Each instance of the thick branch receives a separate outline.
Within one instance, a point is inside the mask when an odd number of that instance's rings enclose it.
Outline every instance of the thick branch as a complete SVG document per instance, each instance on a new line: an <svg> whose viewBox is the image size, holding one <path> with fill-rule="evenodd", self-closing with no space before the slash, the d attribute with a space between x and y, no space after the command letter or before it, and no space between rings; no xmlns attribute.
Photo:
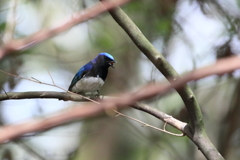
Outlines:
<svg viewBox="0 0 240 160"><path fill-rule="evenodd" d="M175 70L168 62L158 51L147 39L142 33L140 30L134 23L124 12L120 7L111 10L109 10L109 12L117 23L121 26L133 41L136 45L149 59L164 76L170 80L171 79L178 79L179 77L178 73ZM188 110L192 125L192 128L194 132L198 129L202 129L203 125L202 116L199 105L198 104L194 95L190 88L186 85L182 88L182 89L178 91ZM110 0L103 0L104 2L107 1L112 1Z"/></svg>
<svg viewBox="0 0 240 160"><path fill-rule="evenodd" d="M48 99L57 99L65 101L70 101L68 100L75 101L87 101L84 98L74 94L70 94L66 92L62 92L46 91L36 91L32 92L9 92L0 94L0 101L7 100L27 99L45 98Z"/></svg>
<svg viewBox="0 0 240 160"><path fill-rule="evenodd" d="M117 23L121 26L133 41L136 45L149 59L167 79L178 79L179 77L178 73L175 70L166 60L154 47L147 39L142 33L139 29L129 17L122 11L120 7L118 7L113 9L109 10L109 12ZM187 109L189 113L191 125L191 129L193 133L193 140L197 145L205 156L209 159L224 159L218 152L207 136L204 126L202 114L198 103L194 94L188 85L186 85L180 89L177 89L177 91L181 97L184 102ZM110 1L108 0L101 0L104 1Z"/></svg>

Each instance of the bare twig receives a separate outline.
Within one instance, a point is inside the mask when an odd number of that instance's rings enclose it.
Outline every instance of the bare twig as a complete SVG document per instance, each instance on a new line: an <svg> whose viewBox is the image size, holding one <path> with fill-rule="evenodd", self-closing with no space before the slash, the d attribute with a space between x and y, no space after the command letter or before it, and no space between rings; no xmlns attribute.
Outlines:
<svg viewBox="0 0 240 160"><path fill-rule="evenodd" d="M53 84L56 85L52 76L49 71L50 70L47 70L49 75L51 78Z"/></svg>
<svg viewBox="0 0 240 160"><path fill-rule="evenodd" d="M133 105L130 106L132 107L139 110L149 114L157 118L179 130L184 133L187 132L183 130L187 127L187 123L182 122L165 113L158 110L149 106L149 105L142 103L138 102Z"/></svg>
<svg viewBox="0 0 240 160"><path fill-rule="evenodd" d="M33 77L30 77L35 80L39 83L40 83L42 82L37 79Z"/></svg>
<svg viewBox="0 0 240 160"><path fill-rule="evenodd" d="M7 98L7 99L11 99L7 92L5 90L3 87L1 87L5 94ZM1 95L1 94L0 95ZM1 96L0 96L1 97Z"/></svg>
<svg viewBox="0 0 240 160"><path fill-rule="evenodd" d="M176 134L165 130L165 126L164 124L164 129L161 129L148 124L139 120L126 115L119 112L115 110L113 111L117 113L116 117L117 116L119 116L119 115L135 121L142 124L146 127L149 127L165 133L175 136L180 137L184 136L184 134Z"/></svg>

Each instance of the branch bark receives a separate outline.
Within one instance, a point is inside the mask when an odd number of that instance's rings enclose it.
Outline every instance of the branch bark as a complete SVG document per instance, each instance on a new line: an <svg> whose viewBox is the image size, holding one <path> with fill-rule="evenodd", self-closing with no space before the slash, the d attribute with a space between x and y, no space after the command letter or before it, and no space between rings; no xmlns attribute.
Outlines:
<svg viewBox="0 0 240 160"><path fill-rule="evenodd" d="M109 10L109 12L113 18L123 29L129 36L136 45L149 59L156 67L168 80L173 79L178 79L180 78L178 74L175 70L166 60L154 47L147 39L140 30L128 16L124 12L120 7L116 7L116 8ZM190 128L193 135L192 139L194 143L195 143L205 156L207 158L212 160L219 159L224 159L219 153L215 147L211 142L208 137L205 130L203 119L200 107L198 103L194 94L187 84L180 89L176 89L183 101L188 111L190 119ZM103 2L110 1L112 0L101 0Z"/></svg>
<svg viewBox="0 0 240 160"><path fill-rule="evenodd" d="M176 71L148 40L147 39L142 33L140 30L134 23L124 12L120 7L117 7L117 8L109 10L109 12L117 23L120 25L129 36L136 45L149 59L155 66L168 80L175 79L179 79L180 77ZM184 102L189 112L189 114L191 121L191 127L193 131L193 132L197 132L203 128L203 124L201 111L193 92L191 90L186 84L181 90L177 90L179 94ZM112 1L110 0L103 0L103 2L108 1Z"/></svg>
<svg viewBox="0 0 240 160"><path fill-rule="evenodd" d="M0 101L6 100L10 100L27 99L45 98L48 99L56 99L66 101L70 101L68 100L75 101L87 101L86 99L80 96L74 94L70 94L66 92L62 92L46 91L35 91L33 92L9 92L1 94L0 95Z"/></svg>

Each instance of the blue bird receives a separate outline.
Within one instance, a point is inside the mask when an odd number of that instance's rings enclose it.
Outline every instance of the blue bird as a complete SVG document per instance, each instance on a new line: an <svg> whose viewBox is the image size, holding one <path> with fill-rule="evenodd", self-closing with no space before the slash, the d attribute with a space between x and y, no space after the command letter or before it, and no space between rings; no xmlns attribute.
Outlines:
<svg viewBox="0 0 240 160"><path fill-rule="evenodd" d="M76 74L71 83L68 90L75 93L83 95L86 95L90 93L92 95L97 92L98 97L99 95L99 90L103 85L107 76L108 72L108 68L111 66L113 68L114 68L113 64L116 63L116 62L113 57L113 56L107 53L100 53L99 55L89 62L79 69L79 70Z"/></svg>

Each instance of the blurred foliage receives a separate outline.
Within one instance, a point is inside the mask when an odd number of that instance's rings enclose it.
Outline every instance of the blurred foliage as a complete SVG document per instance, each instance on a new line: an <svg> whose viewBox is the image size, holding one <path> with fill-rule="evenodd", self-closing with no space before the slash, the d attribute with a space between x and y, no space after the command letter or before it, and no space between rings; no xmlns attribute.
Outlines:
<svg viewBox="0 0 240 160"><path fill-rule="evenodd" d="M164 37L169 37L169 36L171 32L171 26L172 18L174 11L176 0L162 1L153 1L155 0L147 1L142 0L140 1L134 1L124 7L123 7L126 12L133 20L140 29L148 39L153 40L157 38L159 38L159 36Z"/></svg>
<svg viewBox="0 0 240 160"><path fill-rule="evenodd" d="M164 81L163 77L134 44L107 12L95 18L90 20L27 50L12 54L0 60L0 69L10 73L30 78L30 77L39 78L44 81L51 81L46 70L50 70L56 83L67 88L72 78L79 68L101 52L107 52L113 55L118 63L115 65L115 69L109 69L109 74L101 93L105 95L130 91L150 82L159 81ZM181 74L213 62L217 59L239 54L239 1L231 0L235 5L231 6L227 1L193 0L186 1L166 0L136 0L125 4L122 8L137 25L142 32L154 45L157 49L165 54L171 63ZM80 124L68 124L30 137L21 138L17 144L13 142L0 146L0 157L12 157L10 159L44 159L105 160L122 159L153 160L162 159L166 160L175 159L182 160L205 159L195 145L186 137L174 137L140 125L140 124L124 118L105 115L84 121L80 132L69 130L80 127ZM239 150L239 128L240 124L239 111L239 71L226 75L219 75L198 81L190 83L202 108L206 130L215 145L227 160L232 160L240 159ZM91 6L98 1L60 0L23 0L18 2L17 11L17 24L15 34L16 38L28 36L44 28L50 28L70 17L75 12ZM146 101L149 105L177 118L182 121L188 122L188 114L179 96L173 91L166 95ZM6 92L13 91L21 92L19 85L23 85L21 80L7 75L0 72L0 85ZM155 126L162 128L164 123L149 115L129 108L124 113ZM11 9L9 1L3 0L0 3L0 35L2 40L6 29L7 16ZM54 106L47 105L41 100L36 100L36 110L32 109L33 117L47 113L47 109ZM17 100L17 110L11 114L15 118L21 112L28 112L20 109L27 104ZM28 144L40 157L32 155L30 151L22 148L18 143ZM21 86L26 90L36 90L30 85ZM2 109L1 121L6 122L5 113ZM167 129L175 133L180 133L175 129L168 126ZM11 106L4 106L7 104L0 104L2 108ZM47 86L40 86L43 91Z"/></svg>

